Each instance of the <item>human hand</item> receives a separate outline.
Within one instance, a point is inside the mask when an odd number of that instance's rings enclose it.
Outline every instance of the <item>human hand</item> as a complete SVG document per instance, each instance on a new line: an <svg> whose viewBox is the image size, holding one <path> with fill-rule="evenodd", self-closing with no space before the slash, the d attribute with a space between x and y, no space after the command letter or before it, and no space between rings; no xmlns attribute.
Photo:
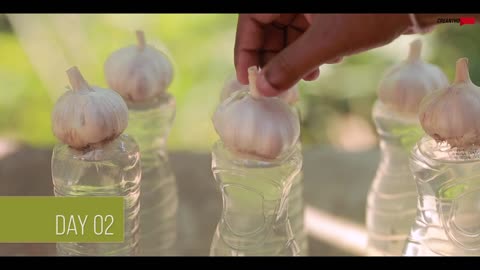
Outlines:
<svg viewBox="0 0 480 270"><path fill-rule="evenodd" d="M319 74L319 65L336 62L344 57L388 44L399 36L410 31L411 22L408 14L241 14L238 19L235 49L235 64L238 80L244 84L248 84L247 68L254 65L263 67L257 79L257 88L264 96L275 96L288 89L301 79L308 80L315 80ZM433 24L429 21L423 24L429 26Z"/></svg>

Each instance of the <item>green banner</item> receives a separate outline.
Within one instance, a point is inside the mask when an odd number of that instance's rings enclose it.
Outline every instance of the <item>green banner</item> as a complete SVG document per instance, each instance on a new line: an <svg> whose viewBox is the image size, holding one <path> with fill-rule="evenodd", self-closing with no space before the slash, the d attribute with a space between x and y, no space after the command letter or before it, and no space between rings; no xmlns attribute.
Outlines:
<svg viewBox="0 0 480 270"><path fill-rule="evenodd" d="M44 243L67 242L91 243L100 242L111 243L124 241L124 202L123 197L66 197L6 196L0 198L0 243Z"/></svg>

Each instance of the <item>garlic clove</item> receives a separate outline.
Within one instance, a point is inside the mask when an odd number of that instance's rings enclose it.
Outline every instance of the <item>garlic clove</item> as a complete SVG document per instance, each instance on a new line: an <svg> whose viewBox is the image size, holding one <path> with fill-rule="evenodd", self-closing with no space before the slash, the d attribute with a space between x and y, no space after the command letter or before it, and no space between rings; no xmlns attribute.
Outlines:
<svg viewBox="0 0 480 270"><path fill-rule="evenodd" d="M291 107L285 102L278 98L270 98L261 96L256 92L255 83L256 76L258 71L256 67L249 68L249 91L237 91L219 105L212 118L215 129L226 147L233 152L239 155L262 160L273 160L279 157L293 147L297 143L300 133L300 126L298 117Z"/></svg>
<svg viewBox="0 0 480 270"><path fill-rule="evenodd" d="M77 67L71 67L67 72L70 82L72 88L65 93L57 100L52 113L52 130L54 134L59 140L73 148L80 149L90 146L94 146L118 137L126 128L128 124L128 109L122 97L112 90L91 86L87 83L80 72Z"/></svg>
<svg viewBox="0 0 480 270"><path fill-rule="evenodd" d="M446 141L451 147L467 147L480 144L480 121L477 116L480 115L480 88L474 84L470 79L468 69L468 58L460 58L456 64L456 77L454 83L447 87L440 89L425 97L421 104L419 115L420 122L425 132L439 142Z"/></svg>
<svg viewBox="0 0 480 270"><path fill-rule="evenodd" d="M406 60L390 68L385 74L379 84L378 91L378 96L381 102L393 111L410 116L417 116L419 105L424 96L437 89L448 86L448 80L445 74L437 66L424 62L421 58L421 54L422 44L421 40L417 39L410 44L409 54Z"/></svg>
<svg viewBox="0 0 480 270"><path fill-rule="evenodd" d="M150 45L146 43L143 31L137 31L137 45L130 46L119 49L111 54L107 59L104 66L105 77L110 88L116 91L129 102L142 102L164 94L171 83L173 79L173 68L171 62L165 54Z"/></svg>

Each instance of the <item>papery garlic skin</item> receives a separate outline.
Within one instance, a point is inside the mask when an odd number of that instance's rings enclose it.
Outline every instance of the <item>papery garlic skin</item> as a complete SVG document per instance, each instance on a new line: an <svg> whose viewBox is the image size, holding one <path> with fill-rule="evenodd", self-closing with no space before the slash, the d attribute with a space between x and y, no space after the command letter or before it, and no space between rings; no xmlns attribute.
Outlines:
<svg viewBox="0 0 480 270"><path fill-rule="evenodd" d="M292 105L298 102L299 100L299 93L298 86L296 85L279 95L278 97L286 102L290 105Z"/></svg>
<svg viewBox="0 0 480 270"><path fill-rule="evenodd" d="M255 85L253 70L249 69L250 77L250 91L239 91L219 105L213 117L213 124L218 134L226 147L233 152L255 158L267 160L273 160L292 147L297 143L300 133L300 126L298 117L287 103L277 98L262 97L256 90Z"/></svg>
<svg viewBox="0 0 480 270"><path fill-rule="evenodd" d="M284 102L273 98L263 98L257 99L253 98L246 92L240 92L225 103L222 103L215 113L213 119L214 124L217 132L227 148L241 154L259 157L265 159L275 159L282 153L294 145L299 137L299 125L298 118Z"/></svg>
<svg viewBox="0 0 480 270"><path fill-rule="evenodd" d="M227 79L224 84L220 97L220 101L222 102L223 101L229 97L234 93L237 91L243 90L244 91L248 91L249 89L248 85L244 85L237 80L236 76ZM279 98L291 105L295 104L299 99L299 94L297 85L296 85L289 89L290 90L285 91L279 95L278 94L278 98Z"/></svg>
<svg viewBox="0 0 480 270"><path fill-rule="evenodd" d="M220 102L222 102L232 95L234 93L242 90L247 91L249 90L248 85L244 85L238 81L236 77L232 76L225 81L220 95Z"/></svg>
<svg viewBox="0 0 480 270"><path fill-rule="evenodd" d="M126 128L128 124L128 108L121 96L114 91L88 85L76 67L72 67L67 71L72 88L65 93L57 100L52 113L52 126L54 135L61 141L76 149L80 149L114 139L120 135Z"/></svg>
<svg viewBox="0 0 480 270"><path fill-rule="evenodd" d="M449 82L446 76L440 68L432 64L424 62L420 57L422 44L420 40L417 39L410 44L410 51L407 59L389 69L384 76L379 85L378 90L378 97L383 104L390 109L396 112L415 117L417 116L420 103L425 96L435 90L448 86Z"/></svg>
<svg viewBox="0 0 480 270"><path fill-rule="evenodd" d="M469 75L467 58L460 58L456 64L456 78L453 84L447 87L434 92L426 97L422 102L419 115L420 122L425 132L439 142L445 141L452 147L467 147L480 144L480 121L478 117L480 114L480 88L472 82Z"/></svg>
<svg viewBox="0 0 480 270"><path fill-rule="evenodd" d="M171 63L166 55L152 46L145 44L145 39L142 31L137 31L138 44L122 48L112 53L107 59L104 66L105 77L110 88L116 91L129 102L142 102L165 93L173 79L173 68Z"/></svg>

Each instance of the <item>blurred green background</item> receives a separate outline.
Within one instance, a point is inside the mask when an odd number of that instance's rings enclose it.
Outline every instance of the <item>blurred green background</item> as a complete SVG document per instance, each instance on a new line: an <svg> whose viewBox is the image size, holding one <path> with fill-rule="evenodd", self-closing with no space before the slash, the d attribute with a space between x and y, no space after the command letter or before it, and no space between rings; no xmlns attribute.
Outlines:
<svg viewBox="0 0 480 270"><path fill-rule="evenodd" d="M224 80L233 73L233 50L237 15L187 14L144 15L140 14L54 14L0 15L0 137L38 147L51 147L56 141L51 132L50 115L54 102L62 93L67 82L64 70L76 64L90 83L106 87L102 64L112 51L135 42L134 29L144 29L148 41L167 53L174 60L175 78L169 90L177 100L177 113L168 144L170 150L208 151L217 137L211 122L211 116L216 106ZM301 83L302 140L305 146L319 144L330 144L353 151L376 147L377 140L370 114L376 95L376 87L385 69L406 57L409 42L419 36L412 35L401 37L389 45L345 59L341 64L322 66L320 78L316 82ZM436 31L423 37L425 59L440 66L452 80L456 59L467 56L471 61L471 75L474 82L480 85L480 51L476 44L480 44L478 25L461 27L457 24L445 24L437 27Z"/></svg>

